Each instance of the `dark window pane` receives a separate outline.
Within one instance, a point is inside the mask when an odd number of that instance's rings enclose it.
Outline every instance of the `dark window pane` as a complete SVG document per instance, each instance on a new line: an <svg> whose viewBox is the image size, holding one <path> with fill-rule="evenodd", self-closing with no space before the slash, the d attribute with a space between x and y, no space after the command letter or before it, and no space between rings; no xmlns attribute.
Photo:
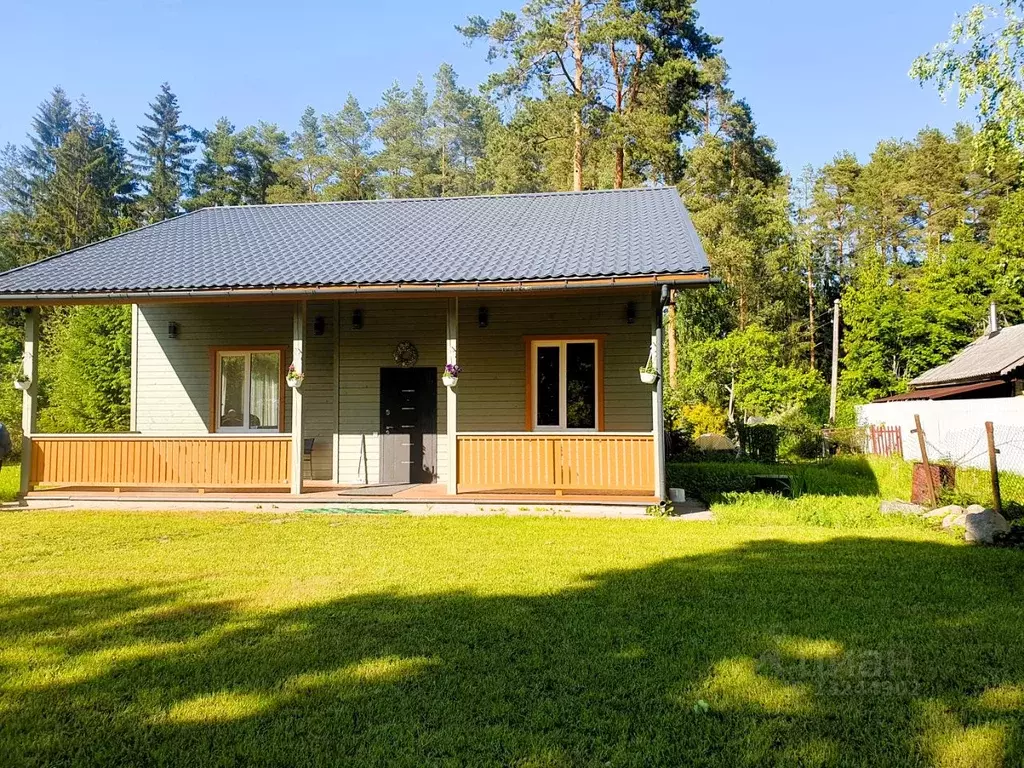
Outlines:
<svg viewBox="0 0 1024 768"><path fill-rule="evenodd" d="M596 428L596 375L595 344L588 342L586 343L570 343L566 345L567 385L567 428Z"/></svg>
<svg viewBox="0 0 1024 768"><path fill-rule="evenodd" d="M560 351L559 347L537 347L537 426L559 426L560 399L559 362Z"/></svg>
<svg viewBox="0 0 1024 768"><path fill-rule="evenodd" d="M225 355L220 358L220 402L219 423L221 427L244 427L244 418L245 360L245 355Z"/></svg>

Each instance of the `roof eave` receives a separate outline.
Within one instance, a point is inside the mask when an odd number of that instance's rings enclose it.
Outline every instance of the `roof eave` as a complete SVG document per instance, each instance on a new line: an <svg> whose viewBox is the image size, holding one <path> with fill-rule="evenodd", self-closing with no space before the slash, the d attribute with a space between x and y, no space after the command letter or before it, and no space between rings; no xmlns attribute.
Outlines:
<svg viewBox="0 0 1024 768"><path fill-rule="evenodd" d="M172 301L196 301L281 300L336 296L386 296L400 294L423 294L452 295L471 293L521 293L547 291L574 291L667 286L687 288L718 284L720 280L704 272L534 280L372 284L354 284L276 287L119 291L79 291L0 294L0 306L25 306L156 303Z"/></svg>

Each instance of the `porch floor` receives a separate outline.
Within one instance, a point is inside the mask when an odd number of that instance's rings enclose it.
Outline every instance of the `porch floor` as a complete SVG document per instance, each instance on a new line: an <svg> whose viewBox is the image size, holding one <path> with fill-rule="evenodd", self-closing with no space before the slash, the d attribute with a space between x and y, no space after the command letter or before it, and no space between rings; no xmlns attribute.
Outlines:
<svg viewBox="0 0 1024 768"><path fill-rule="evenodd" d="M122 502L191 504L205 508L209 505L285 505L306 508L317 505L356 505L370 507L405 505L530 505L589 505L643 508L658 502L652 495L601 493L567 493L559 496L552 492L474 492L451 495L443 484L419 484L388 486L335 485L327 481L305 480L303 494L298 497L278 489L202 490L182 488L126 488L116 491L109 488L55 487L31 491L25 498L26 502L62 501L67 502Z"/></svg>

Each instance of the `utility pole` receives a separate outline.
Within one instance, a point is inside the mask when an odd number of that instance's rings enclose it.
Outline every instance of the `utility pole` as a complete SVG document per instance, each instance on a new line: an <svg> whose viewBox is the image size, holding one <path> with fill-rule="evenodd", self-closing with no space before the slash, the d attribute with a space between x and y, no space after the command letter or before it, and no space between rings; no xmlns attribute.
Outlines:
<svg viewBox="0 0 1024 768"><path fill-rule="evenodd" d="M831 376L831 386L829 419L831 424L834 424L836 420L839 355L840 321L840 300L836 299L834 303L833 320L832 367Z"/></svg>

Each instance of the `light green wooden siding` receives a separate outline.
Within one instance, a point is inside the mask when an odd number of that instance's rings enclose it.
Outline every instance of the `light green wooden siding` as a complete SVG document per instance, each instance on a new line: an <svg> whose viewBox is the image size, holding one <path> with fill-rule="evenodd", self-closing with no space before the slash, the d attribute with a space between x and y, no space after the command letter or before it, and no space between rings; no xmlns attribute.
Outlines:
<svg viewBox="0 0 1024 768"><path fill-rule="evenodd" d="M293 304L287 301L261 304L194 304L140 305L138 315L138 333L136 357L136 429L143 434L200 434L208 431L210 407L210 348L217 347L284 346L283 366L291 362ZM307 437L316 437L314 455L314 478L331 480L334 421L333 378L333 303L309 303L308 308L304 427ZM291 390L285 387L285 417L281 431L290 432ZM326 318L325 336L316 337L313 332L313 320L320 313ZM178 339L167 338L167 326L170 321L179 323Z"/></svg>
<svg viewBox="0 0 1024 768"><path fill-rule="evenodd" d="M526 346L523 337L550 335L605 334L605 431L652 431L651 387L639 381L638 370L646 361L650 347L651 298L649 293L634 294L535 297L529 296L506 297L486 296L463 298L460 303L459 362L464 370L458 386L458 431L523 431L526 419ZM626 304L635 301L637 315L634 324L626 323ZM478 309L487 307L489 320L487 329L478 326Z"/></svg>
<svg viewBox="0 0 1024 768"><path fill-rule="evenodd" d="M638 380L638 369L646 360L650 342L650 293L631 294L564 296L479 294L460 298L459 361L464 370L458 389L459 431L523 431L525 422L525 336L605 333L605 430L647 432L651 430L651 388ZM392 356L399 341L411 341L419 350L418 366L436 368L439 374L445 363L446 300L436 298L344 300L337 303L339 327L335 329L335 301L317 301L308 303L304 395L304 435L315 438L314 478L328 480L332 478L335 431L338 426L338 481L346 484L379 482L379 369L396 365ZM138 431L144 434L201 434L209 429L210 347L291 346L292 302L270 302L262 304L176 304L139 306L137 327L135 411ZM439 376L437 408L438 482L447 479L446 394ZM638 311L634 325L626 323L626 304L633 300ZM477 314L481 305L488 308L489 327L478 327ZM358 308L363 312L363 329L352 329L352 312ZM167 339L167 323L179 323L179 339ZM290 390L286 390L285 432L290 428ZM317 316L324 319L324 334L318 337L314 331ZM340 353L337 389L335 383L335 343Z"/></svg>
<svg viewBox="0 0 1024 768"><path fill-rule="evenodd" d="M437 426L438 482L447 479L447 446L445 441L446 397L439 375L445 363L446 301L439 299L408 299L380 300L374 299L360 302L345 300L340 305L340 397L339 480L343 483L377 483L380 476L380 415L379 404L380 368L395 367L394 350L401 341L411 341L419 352L418 367L435 367L438 371ZM352 329L352 316L355 309L362 310L363 326L361 330Z"/></svg>

